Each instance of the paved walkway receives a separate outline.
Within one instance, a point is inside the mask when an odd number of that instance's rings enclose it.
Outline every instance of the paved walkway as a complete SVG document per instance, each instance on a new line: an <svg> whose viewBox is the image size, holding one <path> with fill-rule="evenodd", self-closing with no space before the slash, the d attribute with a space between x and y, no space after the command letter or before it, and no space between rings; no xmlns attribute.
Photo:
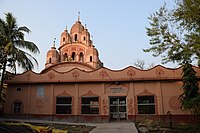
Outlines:
<svg viewBox="0 0 200 133"><path fill-rule="evenodd" d="M95 128L89 133L138 133L137 129L136 128L134 123L123 122L119 123L121 122L104 123L73 123L69 122L55 121L36 120L24 119L5 119L0 117L0 121L18 121L22 122L39 123L47 123L62 124L79 125L95 126L97 128Z"/></svg>
<svg viewBox="0 0 200 133"><path fill-rule="evenodd" d="M135 123L101 123L103 124L98 124L96 128L91 131L90 133L138 133L138 132L134 124Z"/></svg>

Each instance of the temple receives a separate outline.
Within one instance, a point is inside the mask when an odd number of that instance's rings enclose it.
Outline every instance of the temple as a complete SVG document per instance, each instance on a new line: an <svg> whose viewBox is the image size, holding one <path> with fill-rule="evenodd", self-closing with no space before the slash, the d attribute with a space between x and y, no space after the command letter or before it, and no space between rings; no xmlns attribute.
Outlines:
<svg viewBox="0 0 200 133"><path fill-rule="evenodd" d="M45 67L39 74L32 71L28 71L24 73L16 75L12 80L8 80L7 83L8 87L6 95L6 101L4 107L4 116L10 118L38 119L51 120L59 120L73 122L94 122L125 121L136 121L145 118L149 118L158 120L167 121L169 112L173 115L173 121L190 122L194 118L189 112L181 110L179 100L179 96L182 92L182 68L170 69L159 65L149 70L141 70L131 66L125 68L120 70L112 70L103 66L103 64L99 58L99 54L92 41L87 27L82 25L79 16L78 19L68 32L67 26L60 36L60 44L58 48L55 47L55 40L51 48L47 53ZM198 67L194 67L198 80L200 77L200 70Z"/></svg>

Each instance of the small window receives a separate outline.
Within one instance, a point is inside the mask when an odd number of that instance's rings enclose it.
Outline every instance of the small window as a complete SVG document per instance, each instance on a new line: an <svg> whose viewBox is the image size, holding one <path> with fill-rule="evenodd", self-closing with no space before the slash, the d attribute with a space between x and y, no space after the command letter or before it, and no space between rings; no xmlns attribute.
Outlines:
<svg viewBox="0 0 200 133"><path fill-rule="evenodd" d="M39 97L43 97L44 95L44 86L38 86L37 91L37 96Z"/></svg>
<svg viewBox="0 0 200 133"><path fill-rule="evenodd" d="M76 33L74 39L76 42L78 38L77 34Z"/></svg>
<svg viewBox="0 0 200 133"><path fill-rule="evenodd" d="M21 113L21 106L22 106L21 102L14 102L14 113Z"/></svg>
<svg viewBox="0 0 200 133"><path fill-rule="evenodd" d="M17 89L16 87L16 91L19 91L17 92L21 91L21 89L19 86Z"/></svg>
<svg viewBox="0 0 200 133"><path fill-rule="evenodd" d="M68 54L66 52L64 55L64 61L68 61Z"/></svg>
<svg viewBox="0 0 200 133"><path fill-rule="evenodd" d="M155 114L155 103L154 96L138 96L138 114Z"/></svg>
<svg viewBox="0 0 200 133"><path fill-rule="evenodd" d="M85 35L83 38L84 42L86 39Z"/></svg>
<svg viewBox="0 0 200 133"><path fill-rule="evenodd" d="M75 61L76 53L74 51L72 54L72 60Z"/></svg>
<svg viewBox="0 0 200 133"><path fill-rule="evenodd" d="M49 58L49 63L51 63L51 58Z"/></svg>
<svg viewBox="0 0 200 133"><path fill-rule="evenodd" d="M90 56L90 62L92 62L92 56Z"/></svg>
<svg viewBox="0 0 200 133"><path fill-rule="evenodd" d="M98 104L99 98L97 97L82 97L81 113L84 114L99 114L99 102Z"/></svg>
<svg viewBox="0 0 200 133"><path fill-rule="evenodd" d="M63 37L63 43L65 41L65 37Z"/></svg>
<svg viewBox="0 0 200 133"><path fill-rule="evenodd" d="M57 97L56 100L56 114L71 114L72 112L72 97Z"/></svg>

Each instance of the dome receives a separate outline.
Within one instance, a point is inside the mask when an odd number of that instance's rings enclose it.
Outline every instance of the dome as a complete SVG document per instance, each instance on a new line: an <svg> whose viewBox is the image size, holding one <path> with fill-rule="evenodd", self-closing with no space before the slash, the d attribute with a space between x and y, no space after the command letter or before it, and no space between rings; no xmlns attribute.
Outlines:
<svg viewBox="0 0 200 133"><path fill-rule="evenodd" d="M71 39L70 40L70 36L66 28L62 33L60 39L60 45L62 45L66 43L69 43Z"/></svg>
<svg viewBox="0 0 200 133"><path fill-rule="evenodd" d="M94 48L94 53L92 53L98 57L99 56L98 52L96 48Z"/></svg>
<svg viewBox="0 0 200 133"><path fill-rule="evenodd" d="M90 36L90 34L87 29L83 29L85 30L82 32L82 35L85 35Z"/></svg>
<svg viewBox="0 0 200 133"><path fill-rule="evenodd" d="M67 34L67 30L64 30L61 35L62 36L67 36L68 32Z"/></svg>
<svg viewBox="0 0 200 133"><path fill-rule="evenodd" d="M47 57L50 56L55 56L59 55L59 53L56 49L55 47L51 47L51 51L50 49L47 53Z"/></svg>
<svg viewBox="0 0 200 133"><path fill-rule="evenodd" d="M60 59L59 54L59 53L54 46L50 48L52 49L48 51L46 57L46 61L45 68L46 68L52 65L53 64L55 64L59 62L59 57Z"/></svg>
<svg viewBox="0 0 200 133"><path fill-rule="evenodd" d="M70 31L70 34L77 33L82 33L80 32L84 31L84 27L81 23L80 21L76 21L76 22L72 27Z"/></svg>

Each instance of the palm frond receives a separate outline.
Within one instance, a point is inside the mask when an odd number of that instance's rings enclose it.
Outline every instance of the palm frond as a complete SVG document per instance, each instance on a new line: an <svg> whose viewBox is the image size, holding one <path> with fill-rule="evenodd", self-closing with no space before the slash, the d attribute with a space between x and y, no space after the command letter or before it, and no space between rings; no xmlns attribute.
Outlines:
<svg viewBox="0 0 200 133"><path fill-rule="evenodd" d="M37 64L35 65L38 65L38 63L36 59L30 54L26 52L19 49L18 50L17 57L16 61L18 65L18 66L27 71L28 70L32 70L34 68L33 61Z"/></svg>

